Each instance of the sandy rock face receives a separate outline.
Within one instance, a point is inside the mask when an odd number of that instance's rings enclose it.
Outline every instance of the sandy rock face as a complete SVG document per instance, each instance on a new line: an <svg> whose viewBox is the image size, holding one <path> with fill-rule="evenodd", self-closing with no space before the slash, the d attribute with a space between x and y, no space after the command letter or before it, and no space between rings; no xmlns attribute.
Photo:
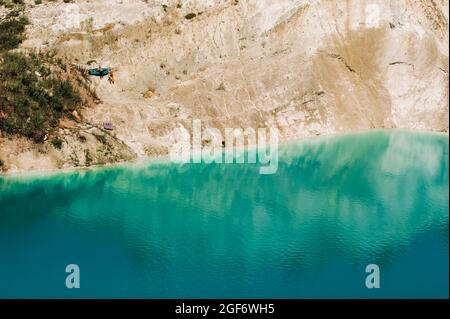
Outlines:
<svg viewBox="0 0 450 319"><path fill-rule="evenodd" d="M201 119L205 125L223 129L227 127L277 127L284 139L368 129L396 127L448 132L448 0L415 0L327 1L315 0L139 1L76 1L72 4L52 3L31 7L28 11L33 23L26 46L55 49L75 63L85 65L87 61L94 60L115 69L116 84L96 80L97 92L103 103L84 112L83 117L92 124L98 125L107 119L117 126L116 137L127 145L139 156L165 153L173 140L173 130L180 126L191 129L193 119Z"/></svg>

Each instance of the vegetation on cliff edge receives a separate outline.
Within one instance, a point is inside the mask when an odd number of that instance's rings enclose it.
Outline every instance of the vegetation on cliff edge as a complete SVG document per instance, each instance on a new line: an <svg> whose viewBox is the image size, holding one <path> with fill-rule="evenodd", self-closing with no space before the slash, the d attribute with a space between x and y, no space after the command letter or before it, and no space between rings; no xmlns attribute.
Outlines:
<svg viewBox="0 0 450 319"><path fill-rule="evenodd" d="M15 134L27 137L38 143L44 142L46 136L57 128L61 118L66 117L73 118L73 112L83 105L83 100L80 93L80 89L85 89L93 99L95 94L89 88L89 80L81 68L68 66L60 59L49 53L33 53L16 50L25 38L25 31L28 21L23 12L24 8L23 1L10 1L0 0L0 5L4 5L10 9L7 15L0 20L0 131L9 134Z"/></svg>

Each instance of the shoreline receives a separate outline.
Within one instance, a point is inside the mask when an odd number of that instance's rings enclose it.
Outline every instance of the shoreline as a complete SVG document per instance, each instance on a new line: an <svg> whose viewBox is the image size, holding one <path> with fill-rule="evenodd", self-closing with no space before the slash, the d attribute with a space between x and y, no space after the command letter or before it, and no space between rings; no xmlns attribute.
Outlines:
<svg viewBox="0 0 450 319"><path fill-rule="evenodd" d="M164 155L154 156L147 156L139 157L134 160L98 165L61 168L43 169L37 169L23 170L11 172L0 172L0 178L19 177L45 177L53 175L74 173L102 169L111 169L129 166L136 166L140 164L173 164L170 159L168 154ZM325 135L312 135L299 138L282 140L279 141L279 146L290 146L291 144L295 144L311 142L318 142L324 139L332 139L346 137L350 137L356 135L367 134L381 132L386 132L399 131L411 133L435 135L440 136L449 136L449 132L430 131L426 130L403 128L381 128L379 129L371 129L336 133ZM235 150L231 147L220 148L224 153ZM247 145L239 147L242 148L247 149L251 147L256 147L256 145Z"/></svg>

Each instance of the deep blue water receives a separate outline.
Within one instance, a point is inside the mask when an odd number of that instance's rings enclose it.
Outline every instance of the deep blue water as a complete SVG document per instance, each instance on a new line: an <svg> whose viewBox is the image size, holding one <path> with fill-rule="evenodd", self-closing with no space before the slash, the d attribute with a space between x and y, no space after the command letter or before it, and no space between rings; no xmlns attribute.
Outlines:
<svg viewBox="0 0 450 319"><path fill-rule="evenodd" d="M448 298L449 282L448 211L449 207L448 136L400 131L381 131L300 142L282 146L278 172L273 175L260 175L258 165L190 164L146 163L66 173L0 177L0 298L78 297L163 298L316 298L354 297L369 298L390 297L401 298ZM81 267L81 288L68 290L65 285L65 266L73 263ZM366 289L365 266L376 263L380 268L381 289Z"/></svg>

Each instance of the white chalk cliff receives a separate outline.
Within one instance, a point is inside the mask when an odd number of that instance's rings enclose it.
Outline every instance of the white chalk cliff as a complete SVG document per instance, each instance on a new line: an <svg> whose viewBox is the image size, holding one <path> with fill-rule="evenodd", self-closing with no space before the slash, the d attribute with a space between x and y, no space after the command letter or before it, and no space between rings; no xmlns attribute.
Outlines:
<svg viewBox="0 0 450 319"><path fill-rule="evenodd" d="M33 25L28 28L28 39L22 46L44 50L54 49L73 63L84 65L91 59L115 69L116 84L112 85L105 80L94 79L94 83L102 103L82 112L85 121L99 126L108 119L116 125L114 137L123 142L138 156L164 154L173 141L173 129L182 126L189 130L193 119L201 119L205 125L222 129L226 127L277 127L283 140L377 128L407 128L434 131L448 131L449 3L445 0L225 0L220 1L204 0L179 1L97 0L99 1L48 2L26 9Z"/></svg>

